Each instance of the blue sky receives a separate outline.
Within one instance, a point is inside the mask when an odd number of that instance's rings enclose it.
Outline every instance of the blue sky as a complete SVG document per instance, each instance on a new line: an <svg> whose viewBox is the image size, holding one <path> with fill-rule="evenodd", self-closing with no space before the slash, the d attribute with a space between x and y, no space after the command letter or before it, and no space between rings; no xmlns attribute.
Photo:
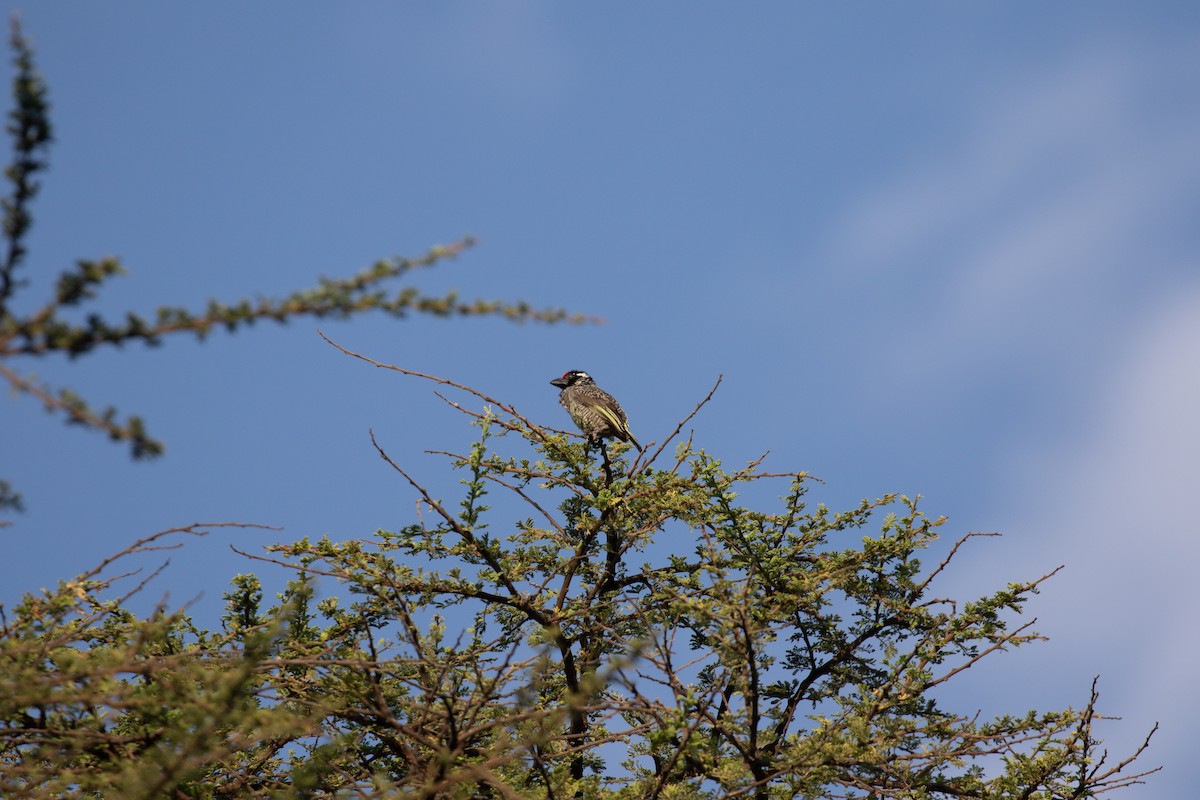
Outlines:
<svg viewBox="0 0 1200 800"><path fill-rule="evenodd" d="M337 341L372 358L469 382L549 425L566 426L549 378L583 368L622 400L641 441L661 439L723 373L726 382L695 424L697 441L732 465L769 451L768 467L807 470L827 481L813 496L837 507L892 491L924 495L928 512L952 516L948 532L1004 531L969 550L946 586L965 598L1068 565L1029 609L1052 641L964 675L964 692L993 711L1083 704L1091 676L1099 674L1113 753L1125 752L1158 719L1165 725L1147 759L1168 768L1129 798L1177 798L1191 782L1199 605L1192 590L1200 425L1200 7L1190 3L647 4L257 4L32 4L20 10L51 91L57 137L30 241L25 310L44 300L55 274L76 259L117 254L133 274L109 284L96 308L109 314L281 293L472 233L479 247L418 279L422 289L567 307L605 317L602 327L515 326L498 320L365 319L321 326ZM46 380L144 417L169 450L158 463L131 464L125 450L43 414L27 397L0 398L0 472L23 492L29 510L3 533L0 602L83 570L138 537L187 522L235 520L283 526L283 534L216 533L176 554L159 591L211 610L233 574L251 568L227 548L323 534L349 538L410 519L414 498L370 449L370 427L394 457L434 483L447 479L428 449L464 445L471 433L425 386L350 360L318 339L311 320L239 334L28 365Z"/></svg>

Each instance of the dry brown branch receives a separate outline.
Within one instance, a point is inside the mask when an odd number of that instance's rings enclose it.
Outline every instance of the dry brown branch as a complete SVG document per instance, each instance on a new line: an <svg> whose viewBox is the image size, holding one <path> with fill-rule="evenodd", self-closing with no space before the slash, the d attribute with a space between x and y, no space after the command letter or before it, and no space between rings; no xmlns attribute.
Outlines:
<svg viewBox="0 0 1200 800"><path fill-rule="evenodd" d="M423 379L439 384L448 385L472 395L498 408L523 423L527 432L541 440L545 441L542 427L534 424L513 407L471 387L453 380L443 378L377 361L366 356L350 350L335 342L318 329L317 333L329 344L343 353L380 368ZM447 400L450 405L465 411L459 406Z"/></svg>

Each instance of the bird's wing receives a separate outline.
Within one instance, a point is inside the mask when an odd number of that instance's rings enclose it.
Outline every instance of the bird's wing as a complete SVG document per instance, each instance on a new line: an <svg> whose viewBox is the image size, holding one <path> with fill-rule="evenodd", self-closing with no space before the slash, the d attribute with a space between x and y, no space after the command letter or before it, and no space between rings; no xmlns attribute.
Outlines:
<svg viewBox="0 0 1200 800"><path fill-rule="evenodd" d="M625 419L615 410L605 405L595 405L594 410L599 414L617 430L627 432L627 424Z"/></svg>

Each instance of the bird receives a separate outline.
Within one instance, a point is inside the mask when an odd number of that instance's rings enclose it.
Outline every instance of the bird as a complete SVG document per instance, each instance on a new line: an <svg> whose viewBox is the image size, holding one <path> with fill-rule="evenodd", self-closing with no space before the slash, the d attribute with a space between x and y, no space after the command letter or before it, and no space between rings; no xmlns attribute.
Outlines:
<svg viewBox="0 0 1200 800"><path fill-rule="evenodd" d="M629 429L626 413L616 399L597 385L588 373L578 370L572 370L549 382L560 389L560 402L586 437L589 445L600 444L603 439L610 438L628 442L640 451L641 447Z"/></svg>

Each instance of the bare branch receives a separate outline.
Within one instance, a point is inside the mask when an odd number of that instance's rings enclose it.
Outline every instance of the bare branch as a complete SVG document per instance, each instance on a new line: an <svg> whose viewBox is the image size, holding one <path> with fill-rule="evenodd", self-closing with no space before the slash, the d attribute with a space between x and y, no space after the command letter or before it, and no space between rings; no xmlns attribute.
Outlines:
<svg viewBox="0 0 1200 800"><path fill-rule="evenodd" d="M680 433L684 428L712 398L723 379L723 375L718 375L714 384L705 397L681 420L673 431L664 440L649 458L643 464L639 471L644 471L652 465L667 447Z"/></svg>

